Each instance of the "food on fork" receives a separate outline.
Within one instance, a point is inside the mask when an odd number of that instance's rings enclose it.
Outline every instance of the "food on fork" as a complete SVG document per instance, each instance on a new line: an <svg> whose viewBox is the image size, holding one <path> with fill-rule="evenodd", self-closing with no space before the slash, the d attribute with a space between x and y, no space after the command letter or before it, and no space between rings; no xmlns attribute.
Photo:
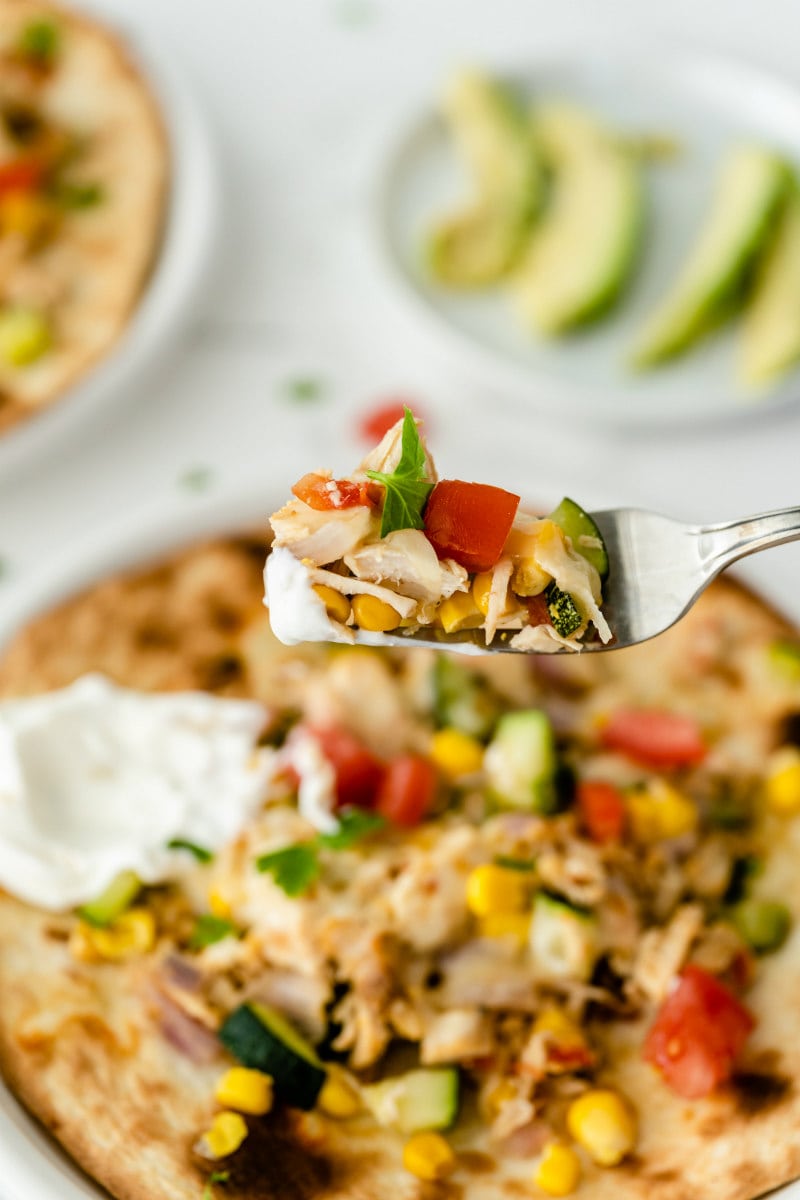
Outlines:
<svg viewBox="0 0 800 1200"><path fill-rule="evenodd" d="M163 228L169 154L159 111L148 86L117 38L93 20L43 0L0 0L0 435L54 402L106 354L124 331L154 262Z"/></svg>
<svg viewBox="0 0 800 1200"><path fill-rule="evenodd" d="M605 643L613 636L602 613L602 581L610 568L602 538L592 518L568 497L546 518L520 509L520 497L498 486L459 480L440 480L412 412L408 410L350 476L335 479L327 470L306 474L293 486L293 498L270 518L274 541L265 569L265 597L275 635L288 645L310 640L343 642L379 640L386 634L433 630L443 639L465 634L487 645L504 640L515 650L536 652L577 651L590 630Z"/></svg>

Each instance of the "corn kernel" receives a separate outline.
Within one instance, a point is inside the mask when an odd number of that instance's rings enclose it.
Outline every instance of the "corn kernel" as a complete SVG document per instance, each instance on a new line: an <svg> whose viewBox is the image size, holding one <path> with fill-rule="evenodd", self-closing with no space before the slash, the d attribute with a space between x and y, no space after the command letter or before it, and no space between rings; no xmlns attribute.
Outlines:
<svg viewBox="0 0 800 1200"><path fill-rule="evenodd" d="M229 902L217 885L210 887L208 894L208 905L211 913L215 916L223 920L230 920L232 916L232 908Z"/></svg>
<svg viewBox="0 0 800 1200"><path fill-rule="evenodd" d="M476 867L471 873L467 881L467 906L474 916L484 918L500 913L522 913L530 905L530 883L525 873L491 863Z"/></svg>
<svg viewBox="0 0 800 1200"><path fill-rule="evenodd" d="M362 1109L361 1099L355 1087L344 1073L334 1067L330 1067L318 1099L318 1106L329 1116L340 1119L344 1119L357 1115Z"/></svg>
<svg viewBox="0 0 800 1200"><path fill-rule="evenodd" d="M398 627L401 620L400 614L389 604L373 596L359 593L352 598L352 610L355 623L358 627L367 631L378 632L386 632Z"/></svg>
<svg viewBox="0 0 800 1200"><path fill-rule="evenodd" d="M219 1080L214 1097L223 1107L252 1115L263 1115L271 1111L273 1100L273 1082L271 1077L259 1071L242 1067L234 1067L227 1071Z"/></svg>
<svg viewBox="0 0 800 1200"><path fill-rule="evenodd" d="M521 946L527 943L530 932L531 917L530 913L516 913L498 912L484 917L480 920L479 931L481 936L491 938L501 938L505 937L514 938Z"/></svg>
<svg viewBox="0 0 800 1200"><path fill-rule="evenodd" d="M472 589L472 597L477 608L484 617L488 615L489 599L493 577L493 571L477 573L473 580Z"/></svg>
<svg viewBox="0 0 800 1200"><path fill-rule="evenodd" d="M792 815L800 811L800 753L795 747L784 747L771 757L764 785L764 794L767 805L772 812L785 816Z"/></svg>
<svg viewBox="0 0 800 1200"><path fill-rule="evenodd" d="M403 1149L403 1165L407 1171L423 1181L434 1182L443 1178L452 1170L455 1164L455 1155L447 1142L441 1135L434 1132L421 1132L410 1138Z"/></svg>
<svg viewBox="0 0 800 1200"><path fill-rule="evenodd" d="M0 230L5 234L17 235L30 242L34 242L43 237L54 227L57 213L49 203L36 193L26 190L14 190L5 194L0 201Z"/></svg>
<svg viewBox="0 0 800 1200"><path fill-rule="evenodd" d="M87 939L100 959L118 961L129 959L149 952L154 947L156 935L155 921L152 913L146 908L133 908L121 914L109 927L100 928L86 927Z"/></svg>
<svg viewBox="0 0 800 1200"><path fill-rule="evenodd" d="M34 309L17 306L9 306L0 310L0 359L9 366L20 367L28 365L43 355L50 347L52 338L49 323L44 314Z"/></svg>
<svg viewBox="0 0 800 1200"><path fill-rule="evenodd" d="M199 1147L200 1152L206 1157L214 1159L219 1159L227 1157L237 1151L248 1135L248 1127L243 1117L238 1112L224 1111L216 1115L208 1131L204 1134Z"/></svg>
<svg viewBox="0 0 800 1200"><path fill-rule="evenodd" d="M569 1146L559 1142L553 1141L546 1144L539 1159L534 1176L534 1183L549 1195L560 1197L566 1196L574 1192L580 1181L582 1172L579 1158L575 1151Z"/></svg>
<svg viewBox="0 0 800 1200"><path fill-rule="evenodd" d="M581 1048L587 1045L586 1040L581 1029L563 1009L551 1005L542 1010L536 1019L534 1026L534 1033L545 1033L550 1036L555 1043L564 1048Z"/></svg>
<svg viewBox="0 0 800 1200"><path fill-rule="evenodd" d="M349 600L345 595L326 585L314 585L314 590L325 605L327 615L332 619L346 624L351 612L351 605Z"/></svg>
<svg viewBox="0 0 800 1200"><path fill-rule="evenodd" d="M454 728L446 728L434 733L431 743L430 756L437 767L447 778L454 779L474 774L480 770L483 760L483 747L476 739Z"/></svg>
<svg viewBox="0 0 800 1200"><path fill-rule="evenodd" d="M478 607L470 593L456 593L439 604L437 612L438 617L445 632L449 634L463 630L478 628L483 623L484 615Z"/></svg>
<svg viewBox="0 0 800 1200"><path fill-rule="evenodd" d="M645 789L633 791L628 797L628 810L632 829L635 839L642 842L651 842L678 837L695 830L699 819L697 807L691 799L663 780L656 779L650 782Z"/></svg>
<svg viewBox="0 0 800 1200"><path fill-rule="evenodd" d="M101 959L93 943L92 936L95 930L93 926L82 920L76 923L71 932L69 942L69 949L72 955L78 962L97 963Z"/></svg>
<svg viewBox="0 0 800 1200"><path fill-rule="evenodd" d="M637 1124L635 1116L628 1102L618 1093L609 1089L593 1089L584 1093L571 1103L567 1113L567 1125L571 1134L597 1164L603 1166L615 1166L634 1148L637 1135Z"/></svg>

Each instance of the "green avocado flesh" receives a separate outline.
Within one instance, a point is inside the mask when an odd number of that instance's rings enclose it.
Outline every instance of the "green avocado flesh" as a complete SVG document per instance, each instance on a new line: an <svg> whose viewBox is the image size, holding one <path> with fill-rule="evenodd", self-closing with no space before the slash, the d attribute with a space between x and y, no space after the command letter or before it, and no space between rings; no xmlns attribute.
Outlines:
<svg viewBox="0 0 800 1200"><path fill-rule="evenodd" d="M740 346L740 373L744 385L756 389L771 384L800 358L800 194L797 184L793 183L778 221L777 228L757 270L754 287L745 309Z"/></svg>
<svg viewBox="0 0 800 1200"><path fill-rule="evenodd" d="M430 234L428 245L428 262L434 278L448 285L467 288L488 285L505 275L522 250L528 230L541 201L542 174L534 137L524 109L519 105L509 89L475 72L462 72L452 81L445 98L445 115L459 151L472 177L475 193L473 203L439 222Z"/></svg>
<svg viewBox="0 0 800 1200"><path fill-rule="evenodd" d="M636 155L583 110L567 104L554 104L542 107L534 116L534 131L545 162L553 175L551 202L533 232L515 277L515 302L525 325L544 335L558 335L603 313L617 300L631 276L640 249L644 207L641 168Z"/></svg>
<svg viewBox="0 0 800 1200"><path fill-rule="evenodd" d="M774 217L786 193L788 172L784 162L774 154L752 145L741 145L730 151L721 165L711 206L699 234L671 288L645 326L633 353L632 364L640 368L656 365L684 351L716 324L736 296L770 232Z"/></svg>

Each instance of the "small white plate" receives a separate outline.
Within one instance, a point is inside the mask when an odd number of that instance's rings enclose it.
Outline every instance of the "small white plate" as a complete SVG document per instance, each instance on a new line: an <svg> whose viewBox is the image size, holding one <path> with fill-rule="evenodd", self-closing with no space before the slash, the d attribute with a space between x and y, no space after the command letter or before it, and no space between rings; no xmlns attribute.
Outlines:
<svg viewBox="0 0 800 1200"><path fill-rule="evenodd" d="M637 41L592 46L534 60L521 70L491 72L507 78L533 97L564 98L583 104L620 130L676 137L682 151L675 160L644 165L649 209L644 245L635 279L616 308L596 324L559 341L541 341L521 327L505 287L463 294L437 285L425 270L424 236L435 220L465 200L468 185L444 124L433 108L411 120L384 168L378 198L379 238L393 276L429 326L471 372L529 409L618 424L655 425L705 421L755 413L800 395L800 378L794 376L760 399L743 394L735 379L735 325L701 343L683 358L648 373L633 373L625 364L638 329L665 291L701 223L713 189L716 167L727 147L748 138L776 148L800 166L800 89L749 65L710 54Z"/></svg>
<svg viewBox="0 0 800 1200"><path fill-rule="evenodd" d="M169 162L169 183L163 236L157 260L136 307L120 339L91 371L49 406L0 437L0 481L44 451L59 447L104 405L124 395L126 389L163 348L173 342L190 314L192 301L202 294L201 284L211 260L218 213L218 187L213 154L206 121L178 65L179 56L172 47L143 40L137 32L113 27L140 70L158 105L167 131ZM107 16L97 13L97 24L108 26Z"/></svg>

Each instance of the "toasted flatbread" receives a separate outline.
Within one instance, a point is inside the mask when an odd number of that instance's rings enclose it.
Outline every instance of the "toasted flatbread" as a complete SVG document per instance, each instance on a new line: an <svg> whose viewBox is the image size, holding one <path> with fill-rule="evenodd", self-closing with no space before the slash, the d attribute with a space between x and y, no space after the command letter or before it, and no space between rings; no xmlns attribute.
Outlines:
<svg viewBox="0 0 800 1200"><path fill-rule="evenodd" d="M166 932L155 955L119 963L77 962L69 947L75 916L44 914L5 896L0 901L0 1066L10 1087L88 1172L122 1200L197 1200L214 1169L228 1176L209 1187L218 1200L512 1200L537 1193L531 1179L537 1150L489 1137L486 1123L469 1097L449 1138L457 1156L451 1178L428 1185L403 1170L403 1138L363 1114L349 1120L280 1110L248 1121L250 1134L237 1154L214 1165L194 1150L216 1109L212 1092L229 1061L203 1030L196 1046L180 1049L181 1030L166 1036L162 969L173 948ZM765 817L753 837L765 864L758 890L783 899L795 921L784 947L759 959L745 1001L758 1022L730 1081L711 1097L688 1101L674 1094L640 1055L652 1006L635 1018L593 1020L592 1037L599 1054L593 1080L623 1092L639 1114L636 1148L617 1167L602 1169L583 1156L584 1179L579 1193L605 1200L747 1200L800 1174L800 886L797 875L800 835L796 820ZM364 650L287 650L274 643L259 607L262 546L252 539L205 544L145 571L103 582L22 629L0 659L0 695L7 697L60 687L91 670L144 690L201 687L222 694L255 696L272 709L292 707L310 679L346 678L344 663L364 663ZM619 706L675 709L714 731L715 765L750 778L786 736L785 720L800 704L798 679L776 675L767 650L776 638L793 637L790 627L764 604L736 585L719 581L677 627L649 645L618 653L529 663L503 658L476 664L508 702L527 703L533 694L572 737L590 742L600 713ZM366 707L328 688L325 703L338 703L357 732ZM156 889L151 900L165 931L176 921L170 890ZM218 869L243 878L250 846L246 839ZM385 754L403 733L386 713L381 735ZM427 652L412 651L406 668L424 677Z"/></svg>
<svg viewBox="0 0 800 1200"><path fill-rule="evenodd" d="M50 332L50 347L29 363L0 362L0 434L56 401L110 351L124 331L155 262L163 232L169 172L169 151L161 114L146 80L118 37L93 20L45 0L0 0L0 56L4 61L0 90L0 103L33 114L72 142L67 163L40 186L57 224L29 240L12 229L0 234L0 303L44 313ZM57 30L58 48L49 71L28 71L13 60L23 29L42 20ZM63 204L56 198L65 184L97 190L97 202ZM31 147L1 133L0 162L29 157Z"/></svg>

